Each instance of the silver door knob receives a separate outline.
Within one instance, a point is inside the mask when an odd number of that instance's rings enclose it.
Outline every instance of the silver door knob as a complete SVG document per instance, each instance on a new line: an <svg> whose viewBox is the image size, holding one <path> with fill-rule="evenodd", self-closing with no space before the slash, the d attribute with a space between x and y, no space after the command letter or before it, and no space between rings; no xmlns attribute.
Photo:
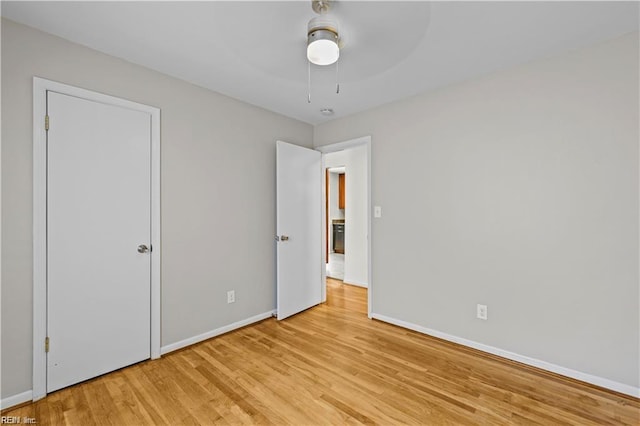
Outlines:
<svg viewBox="0 0 640 426"><path fill-rule="evenodd" d="M288 241L289 239L289 237L285 235L282 235L280 238L281 241Z"/></svg>
<svg viewBox="0 0 640 426"><path fill-rule="evenodd" d="M140 253L148 253L150 251L148 247L146 245L142 244L137 247L137 251Z"/></svg>

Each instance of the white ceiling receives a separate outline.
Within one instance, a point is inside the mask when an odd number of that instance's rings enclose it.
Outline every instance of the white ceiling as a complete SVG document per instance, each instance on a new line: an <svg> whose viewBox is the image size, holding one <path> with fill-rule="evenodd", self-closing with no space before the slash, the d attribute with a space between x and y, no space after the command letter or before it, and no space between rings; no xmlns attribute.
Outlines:
<svg viewBox="0 0 640 426"><path fill-rule="evenodd" d="M350 114L489 72L613 38L639 29L639 2L513 2L337 1L332 14L339 22L344 44L339 63L340 93L336 95L335 66L322 67L312 66L311 104L307 100L306 24L314 15L309 1L128 2L2 2L2 16L16 21L270 110L313 124ZM319 112L324 108L332 108L336 113L328 118Z"/></svg>

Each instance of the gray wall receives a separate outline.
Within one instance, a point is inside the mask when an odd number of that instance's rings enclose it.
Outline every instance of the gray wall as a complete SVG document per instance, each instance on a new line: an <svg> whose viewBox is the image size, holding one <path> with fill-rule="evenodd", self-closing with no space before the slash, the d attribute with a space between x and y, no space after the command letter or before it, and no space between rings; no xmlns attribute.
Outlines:
<svg viewBox="0 0 640 426"><path fill-rule="evenodd" d="M320 125L314 131L315 146L372 135L372 204L382 206L383 218L373 220L373 312L446 333L636 387L640 385L639 375L638 176L639 107L638 33L561 56L532 63ZM476 303L488 304L488 321L475 319Z"/></svg>
<svg viewBox="0 0 640 426"><path fill-rule="evenodd" d="M31 389L32 325L32 77L37 76L159 107L162 115L161 143L162 155L162 344L166 345L275 309L275 141L279 139L307 146L312 144L312 129L310 125L287 118L9 21L3 19L2 24L2 331L2 399ZM226 304L226 290L236 290L236 304Z"/></svg>

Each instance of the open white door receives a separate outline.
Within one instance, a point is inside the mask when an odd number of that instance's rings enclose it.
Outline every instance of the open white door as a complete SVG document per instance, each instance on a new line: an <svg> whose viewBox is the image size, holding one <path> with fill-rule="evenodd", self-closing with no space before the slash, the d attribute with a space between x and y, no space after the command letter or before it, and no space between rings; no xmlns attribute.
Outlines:
<svg viewBox="0 0 640 426"><path fill-rule="evenodd" d="M277 140L277 319L281 320L321 303L322 244L321 195L321 152L283 142Z"/></svg>

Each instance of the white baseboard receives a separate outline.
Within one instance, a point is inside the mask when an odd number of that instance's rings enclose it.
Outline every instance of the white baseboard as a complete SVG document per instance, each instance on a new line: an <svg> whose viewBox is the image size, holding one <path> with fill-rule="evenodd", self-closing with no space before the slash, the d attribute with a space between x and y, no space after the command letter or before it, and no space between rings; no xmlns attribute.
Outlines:
<svg viewBox="0 0 640 426"><path fill-rule="evenodd" d="M445 340L515 361L578 380L638 398L640 398L640 388L635 387L608 379L574 370L547 362L501 349L431 329L389 317L383 315L372 313L371 317L375 319Z"/></svg>
<svg viewBox="0 0 640 426"><path fill-rule="evenodd" d="M4 398L0 400L0 409L4 409L15 406L22 403L32 401L32 391L28 390L19 394Z"/></svg>
<svg viewBox="0 0 640 426"><path fill-rule="evenodd" d="M265 319L273 316L276 311L273 310L227 325L193 337L186 339L161 347L161 354L165 354L200 342L237 329Z"/></svg>
<svg viewBox="0 0 640 426"><path fill-rule="evenodd" d="M344 283L347 284L362 287L367 288L368 286L369 285L365 282L360 281L356 280L353 280L347 277L346 276L343 280Z"/></svg>

